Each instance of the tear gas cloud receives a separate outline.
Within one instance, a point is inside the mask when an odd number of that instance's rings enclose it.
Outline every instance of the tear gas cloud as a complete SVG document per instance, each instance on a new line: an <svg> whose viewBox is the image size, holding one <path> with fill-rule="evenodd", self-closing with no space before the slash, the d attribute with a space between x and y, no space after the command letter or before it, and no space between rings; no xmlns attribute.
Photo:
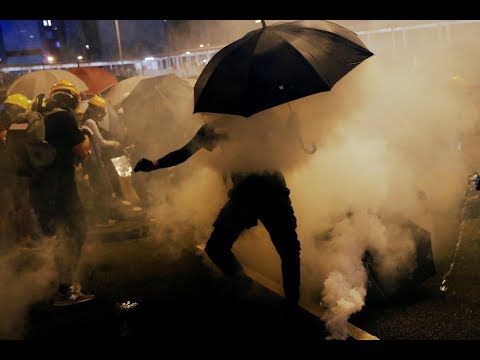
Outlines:
<svg viewBox="0 0 480 360"><path fill-rule="evenodd" d="M56 272L54 264L54 246L52 242L46 241L44 246L40 247L35 250L25 248L6 250L2 251L0 255L0 296L2 300L0 302L0 339L7 340L19 340L24 338L25 334L26 324L30 307L34 304L50 299L55 290L54 284L56 279Z"/></svg>
<svg viewBox="0 0 480 360"><path fill-rule="evenodd" d="M390 33L385 34L383 39L362 39L375 54L338 82L332 91L314 95L257 114L241 121L232 115L192 114L193 91L166 113L163 108L150 113L139 114L139 118L156 120L159 114L183 125L173 132L152 131L154 139L147 140L138 155L154 159L180 147L194 135L203 122L211 123L228 133L230 139L212 152L201 150L185 163L172 168L133 176L145 183L150 205L149 214L156 219L155 241L169 247L172 255L178 256L181 250L208 239L214 219L227 198L229 172L280 169L286 176L298 225L298 233L302 248L302 298L314 299L325 306L324 320L332 338L342 339L347 337L346 323L352 314L359 311L365 304L367 274L361 260L366 249L373 253L382 283L395 288L397 279L413 270L414 243L410 233L393 221L384 221L382 214L409 219L431 232L435 260L456 240L444 236L441 225L462 199L467 175L476 170L479 159L469 146L479 143L472 134L477 118L473 97L448 83L452 74L462 75L472 86L479 76L474 44L479 30L469 29L455 33L453 44L439 46L436 42L438 32L409 32L408 39L415 49L392 49ZM47 242L41 253L35 255L18 252L3 251L0 256L0 296L0 339L22 339L28 309L32 304L50 298L55 277L52 243ZM243 233L233 248L241 261L280 282L279 259L262 224ZM253 21L218 21L201 31L188 31L178 35L196 44L206 36L223 36L217 43L233 41L261 26ZM308 148L314 143L318 149L312 156L302 151L301 142ZM198 33L198 38L187 37Z"/></svg>
<svg viewBox="0 0 480 360"><path fill-rule="evenodd" d="M230 139L212 152L201 150L186 163L176 167L175 171L185 170L183 178L173 185L155 188L152 192L152 215L178 225L176 233L184 235L180 228L186 224L196 231L195 241L205 242L212 228L212 223L226 198L226 189L221 177L233 171L258 171L264 169L281 169L286 176L298 224L298 232L302 247L302 297L316 297L326 308L323 318L333 338L346 339L346 320L365 305L367 275L361 258L367 249L373 254L382 280L388 286L394 287L397 280L414 269L413 261L415 250L412 234L393 221L384 221L381 214L389 214L390 218L409 219L431 233L434 256L437 261L442 249L456 240L442 237L438 227L444 217L455 209L464 194L467 175L476 167L460 144L468 141L476 122L473 101L461 90L452 87L448 80L461 69L470 70L469 81L474 82L473 64L465 65L465 51L454 52L448 47L441 48L432 42L433 34L424 42L418 40L416 51L394 57L391 49L379 42L366 45L376 54L361 64L337 83L332 91L313 95L257 114L247 119L227 115L197 114L193 116L226 131ZM264 230L251 229L242 234L233 249L243 262L278 280L280 271L278 257L269 244L268 233ZM302 150L289 125L292 118L296 118L300 135L305 145L316 144L318 151L310 156ZM330 236L327 242L320 239L326 231ZM412 43L416 40L413 33L408 36ZM160 157L176 147L154 156ZM192 136L201 124L197 121ZM261 265L251 260L262 258ZM151 177L162 176L156 172Z"/></svg>

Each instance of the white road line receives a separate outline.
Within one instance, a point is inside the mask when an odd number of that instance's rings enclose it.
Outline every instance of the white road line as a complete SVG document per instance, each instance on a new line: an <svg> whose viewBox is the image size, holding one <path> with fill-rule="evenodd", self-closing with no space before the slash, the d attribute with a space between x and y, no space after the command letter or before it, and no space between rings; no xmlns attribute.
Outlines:
<svg viewBox="0 0 480 360"><path fill-rule="evenodd" d="M258 283L281 296L283 296L283 291L282 286L261 274L245 266L244 267L245 273L251 278ZM381 340L377 337L363 330L348 322L347 327L348 335L357 340ZM300 301L300 306L307 311L314 315L320 319L324 311L321 306L313 303L307 303L303 301ZM201 255L208 259L209 259L204 252L205 244L197 245L196 246L197 249L201 250Z"/></svg>

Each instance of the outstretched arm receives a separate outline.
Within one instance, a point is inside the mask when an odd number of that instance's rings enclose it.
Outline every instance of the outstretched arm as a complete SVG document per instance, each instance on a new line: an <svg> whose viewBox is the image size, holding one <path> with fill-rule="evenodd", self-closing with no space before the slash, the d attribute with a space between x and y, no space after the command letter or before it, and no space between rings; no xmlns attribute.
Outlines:
<svg viewBox="0 0 480 360"><path fill-rule="evenodd" d="M139 160L134 168L134 172L142 171L147 172L159 169L175 166L186 161L188 159L199 150L205 147L211 151L215 146L216 139L212 138L206 138L204 129L200 129L197 133L186 145L179 149L171 152L159 159L154 161L144 158Z"/></svg>

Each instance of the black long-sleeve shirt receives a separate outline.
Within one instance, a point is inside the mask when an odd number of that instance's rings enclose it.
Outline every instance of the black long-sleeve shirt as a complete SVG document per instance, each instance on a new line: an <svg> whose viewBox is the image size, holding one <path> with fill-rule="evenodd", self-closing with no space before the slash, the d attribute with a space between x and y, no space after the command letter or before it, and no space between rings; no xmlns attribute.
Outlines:
<svg viewBox="0 0 480 360"><path fill-rule="evenodd" d="M216 133L213 128L205 124L201 127L190 141L181 148L172 152L157 160L158 164L157 168L165 168L174 166L184 162L199 150L203 148L209 151L213 151L218 144L219 141L225 139L226 135Z"/></svg>

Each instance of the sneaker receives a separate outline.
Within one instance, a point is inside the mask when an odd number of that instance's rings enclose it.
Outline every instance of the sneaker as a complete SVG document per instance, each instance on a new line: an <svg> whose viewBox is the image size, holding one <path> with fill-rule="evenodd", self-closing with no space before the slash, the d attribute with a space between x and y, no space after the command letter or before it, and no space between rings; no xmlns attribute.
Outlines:
<svg viewBox="0 0 480 360"><path fill-rule="evenodd" d="M77 304L85 302L94 299L95 295L91 294L90 295L86 295L81 292L81 286L78 284L73 284L67 293L63 294L59 292L56 294L53 305L56 306L68 306Z"/></svg>

